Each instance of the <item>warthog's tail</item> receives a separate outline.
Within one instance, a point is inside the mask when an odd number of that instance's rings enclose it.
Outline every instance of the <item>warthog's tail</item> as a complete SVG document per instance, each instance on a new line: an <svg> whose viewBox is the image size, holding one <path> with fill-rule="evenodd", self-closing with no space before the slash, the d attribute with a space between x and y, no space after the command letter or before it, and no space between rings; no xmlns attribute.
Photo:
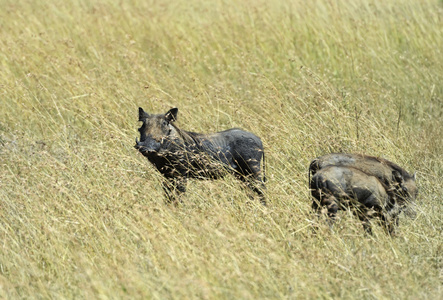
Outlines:
<svg viewBox="0 0 443 300"><path fill-rule="evenodd" d="M266 177L266 167L265 158L265 154L263 151L263 182L266 182L267 178Z"/></svg>
<svg viewBox="0 0 443 300"><path fill-rule="evenodd" d="M308 171L308 185L311 189L311 174L313 175L318 171L319 167L318 163L318 159L316 158L310 163Z"/></svg>

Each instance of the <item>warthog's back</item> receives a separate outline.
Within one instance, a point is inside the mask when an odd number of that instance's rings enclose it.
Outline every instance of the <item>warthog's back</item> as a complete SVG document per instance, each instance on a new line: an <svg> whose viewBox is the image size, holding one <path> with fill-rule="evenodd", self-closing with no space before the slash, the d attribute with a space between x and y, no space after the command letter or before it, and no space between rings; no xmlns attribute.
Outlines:
<svg viewBox="0 0 443 300"><path fill-rule="evenodd" d="M339 202L344 199L354 199L363 204L369 207L376 207L381 208L385 206L389 199L384 187L381 183L375 176L371 176L355 168L340 166L326 166L318 171L313 177L311 189L321 190L315 195L323 194L327 195L330 194Z"/></svg>
<svg viewBox="0 0 443 300"><path fill-rule="evenodd" d="M383 182L387 184L392 181L392 168L388 164L386 160L380 159L375 157L362 155L358 154L336 153L332 153L316 158L311 164L310 170L314 173L328 166L336 166L351 167L356 168L367 174L371 176L375 176Z"/></svg>

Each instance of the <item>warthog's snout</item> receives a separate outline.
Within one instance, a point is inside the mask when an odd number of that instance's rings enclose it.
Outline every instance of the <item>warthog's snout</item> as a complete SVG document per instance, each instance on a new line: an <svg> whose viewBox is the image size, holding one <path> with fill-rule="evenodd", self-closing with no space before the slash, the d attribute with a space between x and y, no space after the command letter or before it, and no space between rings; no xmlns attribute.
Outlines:
<svg viewBox="0 0 443 300"><path fill-rule="evenodd" d="M136 143L134 147L135 149L139 150L142 154L153 153L158 152L160 148L161 144L161 143L154 141L156 140L150 139L146 139L144 142L138 141L137 137L136 139Z"/></svg>
<svg viewBox="0 0 443 300"><path fill-rule="evenodd" d="M142 145L141 144L136 137L136 145L135 143L134 148L138 150L143 154L147 153L148 152L150 151L147 151L146 147L145 147Z"/></svg>

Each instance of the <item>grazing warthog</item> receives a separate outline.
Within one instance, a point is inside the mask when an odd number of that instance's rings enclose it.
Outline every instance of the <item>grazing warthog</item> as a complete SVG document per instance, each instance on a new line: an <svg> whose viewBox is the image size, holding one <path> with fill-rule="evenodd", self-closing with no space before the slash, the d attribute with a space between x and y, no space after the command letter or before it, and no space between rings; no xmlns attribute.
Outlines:
<svg viewBox="0 0 443 300"><path fill-rule="evenodd" d="M412 217L416 214L412 206L408 205L413 203L418 193L418 189L415 180L415 174L411 176L408 172L394 163L385 159L376 157L359 154L337 153L332 153L317 158L312 161L309 167L309 174L313 176L320 170L328 166L335 166L352 167L357 169L370 176L375 176L383 185L387 193L391 200L400 210L404 210L406 214ZM313 206L317 205L314 202Z"/></svg>
<svg viewBox="0 0 443 300"><path fill-rule="evenodd" d="M310 182L310 186L312 195L315 199L314 210L319 211L323 207L327 208L328 217L334 220L338 210L345 209L349 207L355 209L353 211L363 223L365 230L370 233L371 231L370 219L377 216L390 234L394 234L394 228L397 222L400 211L391 200L387 193L384 185L375 176L371 176L358 169L352 167L336 166L327 166L317 171Z"/></svg>
<svg viewBox="0 0 443 300"><path fill-rule="evenodd" d="M157 169L166 179L163 186L168 202L175 202L179 194L186 191L186 182L188 178L207 179L217 179L229 172L245 183L255 192L259 195L261 203L265 204L264 195L264 154L262 142L259 137L249 132L239 129L231 129L217 133L205 134L190 132L179 129L174 123L177 119L178 108L174 108L163 114L149 114L139 107L139 120L144 124L139 128L140 136L140 141L136 140L135 148L139 150ZM261 167L261 161L263 157L263 173Z"/></svg>

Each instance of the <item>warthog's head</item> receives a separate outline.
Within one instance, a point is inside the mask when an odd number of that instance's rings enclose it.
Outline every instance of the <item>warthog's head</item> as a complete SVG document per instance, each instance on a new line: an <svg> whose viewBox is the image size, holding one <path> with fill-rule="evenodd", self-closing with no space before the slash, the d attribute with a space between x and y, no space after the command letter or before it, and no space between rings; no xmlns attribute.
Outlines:
<svg viewBox="0 0 443 300"><path fill-rule="evenodd" d="M135 148L139 150L143 155L147 155L160 152L160 151L165 140L169 139L170 135L175 133L175 128L170 124L177 119L178 108L174 108L170 110L165 114L149 114L144 111L140 106L139 108L139 121L143 122L142 126L138 130L140 133L140 142L136 137L136 143Z"/></svg>
<svg viewBox="0 0 443 300"><path fill-rule="evenodd" d="M395 170L392 172L394 180L399 184L401 197L402 196L410 201L414 201L416 198L418 194L418 188L416 184L416 177L415 172L411 177L410 175L406 173L402 175L397 171Z"/></svg>
<svg viewBox="0 0 443 300"><path fill-rule="evenodd" d="M401 206L405 214L414 219L417 215L415 208L415 201L418 195L418 188L416 184L416 177L415 173L411 176L407 173L402 175L397 171L393 171L393 175L394 179L399 185L399 189L396 194L398 198L398 202Z"/></svg>

